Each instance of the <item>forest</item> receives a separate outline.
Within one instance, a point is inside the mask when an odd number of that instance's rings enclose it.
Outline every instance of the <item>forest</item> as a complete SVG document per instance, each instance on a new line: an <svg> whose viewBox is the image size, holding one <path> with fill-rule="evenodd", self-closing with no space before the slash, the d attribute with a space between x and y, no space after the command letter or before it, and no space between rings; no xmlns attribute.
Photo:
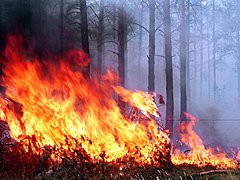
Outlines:
<svg viewBox="0 0 240 180"><path fill-rule="evenodd" d="M239 142L240 118L240 5L238 0L0 0L0 144L0 178L7 179L142 179L199 179L203 178L238 179L240 175L240 147Z"/></svg>

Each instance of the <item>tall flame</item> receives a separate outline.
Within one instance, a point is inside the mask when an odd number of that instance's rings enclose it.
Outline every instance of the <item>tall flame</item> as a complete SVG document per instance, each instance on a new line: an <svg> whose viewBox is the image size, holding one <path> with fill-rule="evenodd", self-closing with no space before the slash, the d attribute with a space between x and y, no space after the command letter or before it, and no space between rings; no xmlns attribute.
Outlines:
<svg viewBox="0 0 240 180"><path fill-rule="evenodd" d="M153 163L153 156L156 150L161 151L161 156L169 156L170 148L170 141L168 134L158 128L153 116L159 117L158 109L153 100L152 95L139 91L133 92L117 85L117 77L114 73L110 71L99 79L93 78L87 79L82 72L82 68L86 66L90 61L86 54L78 50L72 50L65 54L62 59L58 59L52 56L51 60L40 60L33 56L32 58L23 47L23 40L10 35L9 41L3 53L1 61L4 65L3 69L4 75L2 84L6 89L6 98L0 98L0 118L9 124L12 137L21 142L27 137L34 137L36 145L40 147L47 145L62 147L66 150L73 150L76 146L80 145L93 160L99 160L104 152L106 161L111 161L127 157L133 157L139 164L144 163ZM215 152L213 149L205 147L201 139L193 129L197 119L186 112L186 117L191 120L188 122L183 122L179 127L181 141L189 147L189 154L183 153L179 150L173 151L171 155L172 162L177 165L184 164L189 164L201 167L209 165L219 168L235 168L238 166L237 162L227 157L226 153L222 152ZM123 101L142 112L146 116L148 120L144 123L132 121L122 114L114 98L116 94L121 96ZM76 139L78 143L70 141L67 139ZM239 152L236 159L240 159L240 154ZM32 149L38 152L40 148ZM27 151L27 144L22 144L25 145Z"/></svg>
<svg viewBox="0 0 240 180"><path fill-rule="evenodd" d="M15 36L10 36L8 44L3 54L5 58L3 71L5 76L4 77L3 83L6 88L6 96L21 105L22 112L16 112L14 104L10 101L6 106L2 101L1 108L3 113L2 117L10 126L12 138L19 140L27 136L35 136L37 143L41 146L47 145L58 146L62 145L67 149L74 144L66 144L66 137L74 138L79 140L82 146L93 159L99 159L99 155L104 152L108 161L123 157L128 154L135 153L136 150L140 151L139 156L135 155L135 159L139 162L141 161L150 162L152 151L156 145L164 152L170 151L163 145L170 142L167 134L162 131L158 131L155 121L150 118L148 122L144 124L135 124L124 117L119 108L114 98L114 92L123 97L123 100L129 103L143 112L148 115L157 115L157 106L147 99L151 96L143 92L132 92L116 85L116 79L113 73L109 72L101 78L101 83L96 79L86 79L80 70L89 60L87 56L81 51L71 51L66 54L63 59L57 62L41 61L34 57L31 61L21 45L22 41L16 40Z"/></svg>

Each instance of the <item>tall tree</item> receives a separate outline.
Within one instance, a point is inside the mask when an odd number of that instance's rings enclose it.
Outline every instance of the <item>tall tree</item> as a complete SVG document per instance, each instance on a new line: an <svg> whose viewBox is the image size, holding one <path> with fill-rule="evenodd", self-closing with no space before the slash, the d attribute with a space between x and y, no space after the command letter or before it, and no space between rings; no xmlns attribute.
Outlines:
<svg viewBox="0 0 240 180"><path fill-rule="evenodd" d="M126 64L125 57L125 27L124 22L125 24L124 17L124 8L125 0L119 0L118 5L118 17L117 21L118 27L117 33L118 45L118 73L120 78L121 84L124 88L125 86L125 62ZM120 106L123 110L125 108L125 104L124 103L121 99L121 97L120 96L118 102L119 104L119 108Z"/></svg>
<svg viewBox="0 0 240 180"><path fill-rule="evenodd" d="M208 69L208 100L210 103L211 97L211 68L210 53L210 38L209 23L210 25L209 20L209 16L207 16L207 53ZM209 8L207 11L207 14L209 14Z"/></svg>
<svg viewBox="0 0 240 180"><path fill-rule="evenodd" d="M201 3L200 6L200 17L201 15L200 19L201 17L200 24L200 37L201 35L200 40L200 98L202 98L203 92L203 58L204 60L203 53L203 5L202 0L199 2Z"/></svg>
<svg viewBox="0 0 240 180"><path fill-rule="evenodd" d="M238 94L238 103L237 101L238 105L238 109L240 106L240 30L238 30L237 33L237 49L238 53L237 62L237 80Z"/></svg>
<svg viewBox="0 0 240 180"><path fill-rule="evenodd" d="M184 114L187 110L187 101L186 84L186 36L185 19L186 18L185 11L185 0L180 0L180 86L181 104L181 120L183 120L185 119Z"/></svg>
<svg viewBox="0 0 240 180"><path fill-rule="evenodd" d="M166 91L167 95L166 106L166 128L170 130L170 132L173 132L173 117L174 109L173 90L173 78L172 59L172 51L171 32L171 27L170 8L170 4L169 0L164 0L164 36L165 48L165 52L166 72Z"/></svg>
<svg viewBox="0 0 240 180"><path fill-rule="evenodd" d="M62 57L63 54L64 48L63 46L63 42L64 44L63 40L64 36L63 38L64 26L64 0L61 0L60 5L60 53Z"/></svg>
<svg viewBox="0 0 240 180"><path fill-rule="evenodd" d="M149 0L149 47L148 64L148 91L150 92L154 92L155 90L155 65L154 67L155 61L155 3L156 5L155 0Z"/></svg>
<svg viewBox="0 0 240 180"><path fill-rule="evenodd" d="M88 27L87 8L86 1L86 0L80 0L80 11L81 27L81 42L83 51L90 56L89 46ZM90 77L90 64L89 64L86 69L86 72L84 72L86 76L86 77Z"/></svg>
<svg viewBox="0 0 240 180"><path fill-rule="evenodd" d="M215 16L215 0L213 0L212 12L213 22L212 36L214 37L212 37L213 43L213 85L214 101L216 98L217 85L216 80L216 30L215 25L216 27Z"/></svg>
<svg viewBox="0 0 240 180"><path fill-rule="evenodd" d="M40 59L42 59L43 44L42 40L43 30L43 15L42 11L43 13L42 6L42 0L38 0L37 2L36 0L36 9L35 7L36 11L35 14L36 19L34 20L37 22L35 22L37 26L36 29L36 51Z"/></svg>
<svg viewBox="0 0 240 180"><path fill-rule="evenodd" d="M100 0L99 5L98 23L98 27L97 42L97 54L98 52L97 59L97 63L99 72L102 73L102 69L103 53L103 41L104 25L104 0Z"/></svg>
<svg viewBox="0 0 240 180"><path fill-rule="evenodd" d="M142 47L143 31L142 27L143 21L143 5L141 0L140 2L140 6L139 21L139 35L138 50L138 62L137 66L138 65L137 69L138 75L138 88L140 88L141 80L142 80L141 75L141 69L142 53Z"/></svg>
<svg viewBox="0 0 240 180"><path fill-rule="evenodd" d="M187 92L188 102L190 102L190 98L191 92L190 94L191 89L190 78L190 31L191 33L190 28L190 11L191 1L189 0L187 0L186 19L186 29L187 33L186 40L187 38L186 43L187 41L186 48L187 54L186 65L187 63L186 68L186 76L187 80L186 84L187 88Z"/></svg>

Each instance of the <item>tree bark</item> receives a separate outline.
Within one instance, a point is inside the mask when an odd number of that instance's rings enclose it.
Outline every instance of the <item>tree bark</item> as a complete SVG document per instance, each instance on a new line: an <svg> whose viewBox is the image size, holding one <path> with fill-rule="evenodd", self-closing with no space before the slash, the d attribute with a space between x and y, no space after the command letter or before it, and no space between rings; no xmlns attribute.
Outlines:
<svg viewBox="0 0 240 180"><path fill-rule="evenodd" d="M61 0L60 5L60 54L62 58L63 54L64 48L63 45L63 39L64 25L64 0Z"/></svg>
<svg viewBox="0 0 240 180"><path fill-rule="evenodd" d="M138 50L138 68L137 66L138 70L137 68L138 76L138 87L139 89L141 84L142 78L141 73L141 69L142 53L142 42L143 30L141 26L142 26L143 20L143 10L142 1L140 4L140 10L139 25L140 23L139 30L139 35Z"/></svg>
<svg viewBox="0 0 240 180"><path fill-rule="evenodd" d="M88 28L87 13L87 9L86 0L80 0L80 11L81 27L81 42L83 51L90 56L89 45L88 32ZM84 72L85 77L89 78L90 76L90 63L86 68Z"/></svg>
<svg viewBox="0 0 240 180"><path fill-rule="evenodd" d="M200 99L202 99L203 93L203 9L202 0L201 2L201 6L200 11L201 17L200 32L201 36L200 43Z"/></svg>
<svg viewBox="0 0 240 180"><path fill-rule="evenodd" d="M104 0L100 0L99 8L99 12L98 19L99 19L98 26L97 45L97 54L98 52L97 58L97 62L98 70L100 74L102 73L102 69L103 53L103 41L104 25Z"/></svg>
<svg viewBox="0 0 240 180"><path fill-rule="evenodd" d="M36 40L36 52L39 57L40 60L42 60L42 43L41 39L42 33L42 23L43 25L42 20L42 4L41 0L37 0L39 1L36 1L37 5L36 12L36 20L37 22L36 37L37 35Z"/></svg>
<svg viewBox="0 0 240 180"><path fill-rule="evenodd" d="M117 18L118 28L117 34L118 40L118 72L120 80L120 85L124 87L125 87L125 43L124 41L125 37L125 33L124 16L124 8L125 0L119 0L118 5L118 20ZM119 97L118 102L119 106L123 111L125 108L125 104L121 99L121 97Z"/></svg>
<svg viewBox="0 0 240 180"><path fill-rule="evenodd" d="M149 0L149 49L148 66L148 92L154 92L155 90L155 65L154 67L155 61L155 0Z"/></svg>
<svg viewBox="0 0 240 180"><path fill-rule="evenodd" d="M185 118L184 114L187 110L187 102L186 85L186 37L185 20L185 0L180 0L180 83L181 107L181 121L185 120Z"/></svg>
<svg viewBox="0 0 240 180"><path fill-rule="evenodd" d="M191 94L190 93L191 89L190 72L190 2L191 4L190 0L187 0L187 11L186 26L187 30L186 28L187 34L186 38L187 40L187 48L186 52L187 50L186 69L186 76L187 80L186 84L187 88L187 94L189 104L190 102L190 98Z"/></svg>
<svg viewBox="0 0 240 180"><path fill-rule="evenodd" d="M213 84L214 82L213 86L214 96L214 101L216 98L217 85L216 80L216 41L215 32L216 34L215 23L216 23L215 20L215 0L213 0L213 9L212 13L213 11L212 17L213 15L213 27L212 31L213 35Z"/></svg>
<svg viewBox="0 0 240 180"><path fill-rule="evenodd" d="M238 30L237 33L237 41L238 53L237 68L237 74L238 88L238 103L237 101L238 105L238 109L240 106L240 33Z"/></svg>
<svg viewBox="0 0 240 180"><path fill-rule="evenodd" d="M167 96L166 103L166 129L169 129L173 134L173 120L174 106L174 102L173 95L174 97L173 88L173 77L172 58L172 51L171 32L171 27L170 8L170 4L169 0L164 0L164 34L165 48L165 52L166 72L166 92Z"/></svg>
<svg viewBox="0 0 240 180"><path fill-rule="evenodd" d="M209 16L207 16L207 52L208 68L208 101L210 104L211 98L211 68L210 53L210 42L209 38L210 40L209 25Z"/></svg>

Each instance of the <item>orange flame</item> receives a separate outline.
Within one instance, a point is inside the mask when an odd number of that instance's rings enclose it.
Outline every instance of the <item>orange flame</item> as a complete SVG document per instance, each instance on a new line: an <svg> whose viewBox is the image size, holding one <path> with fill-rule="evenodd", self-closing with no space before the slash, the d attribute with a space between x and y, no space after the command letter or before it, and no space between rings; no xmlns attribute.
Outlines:
<svg viewBox="0 0 240 180"><path fill-rule="evenodd" d="M214 149L205 147L201 139L196 133L193 129L193 127L197 121L197 119L193 116L187 113L185 113L186 118L190 119L190 122L183 122L179 127L181 141L189 147L190 151L188 154L182 153L178 150L174 151L172 157L172 162L177 165L184 164L188 164L195 165L199 167L209 166L213 166L219 168L237 168L237 163L233 160L227 157L226 153L222 152L215 152Z"/></svg>
<svg viewBox="0 0 240 180"><path fill-rule="evenodd" d="M1 103L2 117L9 125L12 137L19 140L27 136L35 136L37 143L42 147L45 145L58 146L62 145L67 149L74 148L74 144L66 144L66 137L70 137L78 139L82 146L91 157L97 160L103 151L106 155L106 160L111 161L123 157L128 154L135 153L136 148L140 151L139 155L135 155L136 161L141 162L141 161L150 162L153 150L156 145L163 151L169 151L163 144L170 142L167 134L162 131L158 131L157 126L154 121L150 119L146 124L135 124L124 117L121 113L114 98L114 93L119 94L127 102L147 114L153 115L157 115L157 106L149 100L146 100L151 96L143 92L132 92L121 87L113 85L117 83L112 73L109 73L102 77L101 83L96 79L86 79L79 69L89 60L82 51L71 51L65 55L66 59L53 63L48 62L43 60L41 64L37 58L30 60L24 49L21 48L21 41L16 41L16 37L10 37L9 42L4 52L5 59L4 66L4 85L6 88L6 96L10 99L21 104L22 113L16 113L10 102L4 107L4 103Z"/></svg>
<svg viewBox="0 0 240 180"><path fill-rule="evenodd" d="M47 145L62 147L66 150L73 150L78 144L66 140L69 138L77 139L82 148L88 153L93 160L99 160L104 152L106 161L111 161L128 156L133 156L138 163L152 163L154 153L156 149L161 151L161 156L168 156L170 151L169 146L170 140L167 133L159 130L153 116L159 117L158 109L153 100L152 95L139 91L133 92L117 85L117 77L114 73L109 71L107 74L101 77L101 83L96 78L86 79L81 71L82 67L86 66L90 60L82 51L77 50L73 50L65 54L64 58L60 60L53 57L54 61L40 60L34 57L30 60L30 56L22 46L23 40L10 35L9 41L3 54L4 58L0 60L4 63L3 73L4 72L3 84L6 88L6 98L0 98L0 118L8 123L11 131L11 136L15 139L24 143L23 139L27 137L35 137L35 144L41 148ZM172 152L171 160L175 165L186 164L191 164L201 167L209 165L219 168L235 168L238 166L236 161L228 158L224 152L220 152L216 153L213 149L205 147L201 139L193 129L197 119L191 115L186 113L186 117L190 119L190 122L183 122L179 127L181 141L189 147L190 151L188 154L183 153L178 150ZM121 112L114 98L115 93L122 97L122 100L139 110L148 117L148 121L143 123L136 123L126 118ZM36 154L40 148L35 148ZM27 149L27 144L23 144Z"/></svg>

